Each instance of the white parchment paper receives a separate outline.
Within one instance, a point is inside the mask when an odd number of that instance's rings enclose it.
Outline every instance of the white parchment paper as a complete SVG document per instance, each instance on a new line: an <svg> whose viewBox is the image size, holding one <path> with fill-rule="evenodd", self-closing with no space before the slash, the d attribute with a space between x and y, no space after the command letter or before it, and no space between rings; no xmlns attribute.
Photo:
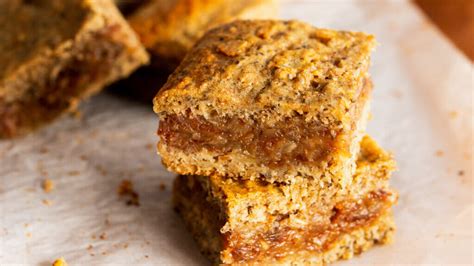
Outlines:
<svg viewBox="0 0 474 266"><path fill-rule="evenodd" d="M170 189L173 175L164 170L155 151L157 120L149 105L140 104L106 93L95 97L80 107L83 115L81 119L66 117L38 133L22 139L0 142L0 265L50 265L55 258L63 257L72 265L195 265L206 264L180 220L170 207ZM367 131L385 148L394 152L398 162L399 171L393 175L392 184L400 193L399 205L394 208L398 229L394 245L373 249L361 256L339 264L389 265L394 264L472 264L473 244L473 188L472 177L473 71L472 64L445 39L412 4L406 1L301 1L283 2L281 10L281 18L304 20L316 26L369 32L375 34L380 44L374 55L371 71L375 86L373 102L373 118ZM128 206L117 196L117 188L123 179L131 179L140 198L140 207ZM55 184L55 190L46 194L41 188L41 181L49 177Z"/></svg>

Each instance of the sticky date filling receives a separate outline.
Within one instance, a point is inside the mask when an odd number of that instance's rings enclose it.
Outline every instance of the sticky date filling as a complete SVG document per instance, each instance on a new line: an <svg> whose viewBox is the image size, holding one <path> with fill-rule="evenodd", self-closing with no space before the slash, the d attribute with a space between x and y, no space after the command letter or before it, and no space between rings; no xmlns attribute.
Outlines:
<svg viewBox="0 0 474 266"><path fill-rule="evenodd" d="M333 209L329 224L314 224L302 229L278 227L271 231L261 232L257 232L251 236L245 237L237 232L233 232L224 236L224 248L229 250L235 263L256 260L262 257L273 257L277 259L288 255L297 250L303 250L315 252L323 252L329 248L341 235L369 225L384 213L391 205L389 198L390 194L384 191L374 191L359 202L353 201L349 201L338 203Z"/></svg>
<svg viewBox="0 0 474 266"><path fill-rule="evenodd" d="M205 149L214 152L223 154L236 151L251 155L261 163L272 166L290 165L296 163L308 163L317 162L325 158L334 149L335 139L328 130L313 122L307 123L302 116L285 119L272 126L261 125L254 120L244 120L236 117L214 118L211 122L200 116L188 116L170 115L160 122L160 127L158 133L162 141L167 145L190 153Z"/></svg>
<svg viewBox="0 0 474 266"><path fill-rule="evenodd" d="M170 147L178 149L186 153L194 153L203 149L220 154L226 154L235 151L251 156L260 164L264 164L274 168L298 165L316 165L326 158L338 148L336 139L340 132L332 132L318 121L307 122L303 115L296 116L282 120L273 125L263 125L256 120L233 117L221 117L208 120L201 116L171 114L160 121L160 126L158 133L162 142ZM372 88L371 80L366 78L360 90L359 98L352 113L357 120L360 115ZM352 126L355 130L356 123Z"/></svg>

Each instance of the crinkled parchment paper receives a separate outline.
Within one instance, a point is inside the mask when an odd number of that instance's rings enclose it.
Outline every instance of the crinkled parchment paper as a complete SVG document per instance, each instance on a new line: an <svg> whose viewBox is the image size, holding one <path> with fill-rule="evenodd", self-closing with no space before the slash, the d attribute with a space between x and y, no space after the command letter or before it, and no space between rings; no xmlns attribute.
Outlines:
<svg viewBox="0 0 474 266"><path fill-rule="evenodd" d="M122 265L206 264L179 218L170 207L171 183L173 176L160 165L160 159L155 151L157 120L151 109L151 105L140 104L103 92L81 106L82 118L66 117L38 133L22 139L0 142L0 264L49 265L55 258L63 257L72 265ZM366 31L375 34L380 44L374 55L371 71L375 86L373 102L373 118L367 131L385 148L394 152L400 170L393 175L392 184L401 194L395 213L398 228L394 245L373 249L361 256L340 264L455 264L472 264L473 236L472 228L473 192L472 174L473 72L472 64L445 39L409 1L336 1L296 1L283 3L281 10L283 18L300 19L321 27ZM140 206L129 206L117 194L117 188L123 179L131 180L139 197ZM49 194L42 190L41 181L49 177L56 186Z"/></svg>

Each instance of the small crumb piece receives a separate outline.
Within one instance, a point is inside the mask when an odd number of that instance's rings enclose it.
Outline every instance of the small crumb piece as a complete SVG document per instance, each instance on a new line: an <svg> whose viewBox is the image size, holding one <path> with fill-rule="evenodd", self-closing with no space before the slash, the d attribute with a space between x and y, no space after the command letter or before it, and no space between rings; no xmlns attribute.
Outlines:
<svg viewBox="0 0 474 266"><path fill-rule="evenodd" d="M25 234L27 238L31 238L32 237L32 233L30 232L28 232Z"/></svg>
<svg viewBox="0 0 474 266"><path fill-rule="evenodd" d="M140 206L138 193L134 191L133 187L133 183L129 180L125 178L120 184L117 191L119 197L127 198L126 203L127 205Z"/></svg>
<svg viewBox="0 0 474 266"><path fill-rule="evenodd" d="M80 172L76 170L72 170L74 171L69 171L68 174L70 176L76 176L80 174Z"/></svg>
<svg viewBox="0 0 474 266"><path fill-rule="evenodd" d="M154 144L150 143L149 142L146 146L147 149L149 150L153 150L154 146Z"/></svg>
<svg viewBox="0 0 474 266"><path fill-rule="evenodd" d="M62 258L57 259L53 262L52 266L68 266L68 265L64 258L60 257Z"/></svg>
<svg viewBox="0 0 474 266"><path fill-rule="evenodd" d="M160 183L159 187L161 191L162 191L166 190L166 184L162 183Z"/></svg>
<svg viewBox="0 0 474 266"><path fill-rule="evenodd" d="M126 249L130 246L128 245L130 244L126 243L124 245L123 243L123 248Z"/></svg>
<svg viewBox="0 0 474 266"><path fill-rule="evenodd" d="M87 250L92 250L93 248L93 246L92 245L88 245Z"/></svg>
<svg viewBox="0 0 474 266"><path fill-rule="evenodd" d="M102 176L106 176L108 173L106 169L100 165L96 165L96 170L99 171L99 172Z"/></svg>
<svg viewBox="0 0 474 266"><path fill-rule="evenodd" d="M49 150L45 147L41 147L39 150L39 153L44 154L46 154L48 151Z"/></svg>
<svg viewBox="0 0 474 266"><path fill-rule="evenodd" d="M148 259L150 257L148 255L144 255L146 256L144 257Z"/></svg>
<svg viewBox="0 0 474 266"><path fill-rule="evenodd" d="M462 170L458 171L458 175L461 176L465 175L464 174L464 172L465 171Z"/></svg>
<svg viewBox="0 0 474 266"><path fill-rule="evenodd" d="M444 154L445 153L441 150L437 150L435 153L436 156L438 157L442 157Z"/></svg>
<svg viewBox="0 0 474 266"><path fill-rule="evenodd" d="M87 156L83 155L79 155L81 156L79 158L84 161L87 160Z"/></svg>
<svg viewBox="0 0 474 266"><path fill-rule="evenodd" d="M105 233L103 233L98 237L102 240L105 240L107 237Z"/></svg>
<svg viewBox="0 0 474 266"><path fill-rule="evenodd" d="M53 205L52 204L52 201L45 199L42 201L44 205L49 206Z"/></svg>
<svg viewBox="0 0 474 266"><path fill-rule="evenodd" d="M91 239L95 240L96 239L96 235L94 233L91 237Z"/></svg>
<svg viewBox="0 0 474 266"><path fill-rule="evenodd" d="M44 191L44 192L48 193L52 191L54 188L54 184L52 180L48 178L44 179L42 183L42 187Z"/></svg>
<svg viewBox="0 0 474 266"><path fill-rule="evenodd" d="M457 118L459 114L459 112L455 111L451 111L450 113L449 111L449 116L453 119Z"/></svg>

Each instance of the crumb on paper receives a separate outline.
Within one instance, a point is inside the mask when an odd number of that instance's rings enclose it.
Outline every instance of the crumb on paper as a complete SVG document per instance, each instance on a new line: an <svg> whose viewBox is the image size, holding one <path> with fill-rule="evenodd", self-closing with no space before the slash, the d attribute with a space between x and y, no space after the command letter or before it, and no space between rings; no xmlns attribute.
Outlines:
<svg viewBox="0 0 474 266"><path fill-rule="evenodd" d="M97 130L92 130L94 131L90 132L89 136L92 138L93 138L97 137L98 133Z"/></svg>
<svg viewBox="0 0 474 266"><path fill-rule="evenodd" d="M153 150L154 149L154 145L155 144L150 143L146 144L146 148L149 150Z"/></svg>
<svg viewBox="0 0 474 266"><path fill-rule="evenodd" d="M24 235L28 238L32 238L32 233L30 232L28 232Z"/></svg>
<svg viewBox="0 0 474 266"><path fill-rule="evenodd" d="M84 143L84 139L81 137L76 137L76 142L81 145Z"/></svg>
<svg viewBox="0 0 474 266"><path fill-rule="evenodd" d="M95 234L92 234L91 239L95 240L97 238Z"/></svg>
<svg viewBox="0 0 474 266"><path fill-rule="evenodd" d="M100 165L96 165L96 167L95 167L98 172L99 170L99 172L102 176L106 176L108 173L107 171L104 167Z"/></svg>
<svg viewBox="0 0 474 266"><path fill-rule="evenodd" d="M26 190L24 191L29 192L36 192L36 189L31 187L29 187L24 189Z"/></svg>
<svg viewBox="0 0 474 266"><path fill-rule="evenodd" d="M86 155L80 155L79 157L81 160L86 161L88 159Z"/></svg>
<svg viewBox="0 0 474 266"><path fill-rule="evenodd" d="M55 260L52 264L52 266L68 266L68 265L64 258L61 257L61 258Z"/></svg>
<svg viewBox="0 0 474 266"><path fill-rule="evenodd" d="M437 150L435 153L436 156L438 157L442 157L444 154L445 153L441 150Z"/></svg>
<svg viewBox="0 0 474 266"><path fill-rule="evenodd" d="M51 201L47 199L43 199L42 202L43 204L47 206L51 206L53 204L52 201Z"/></svg>
<svg viewBox="0 0 474 266"><path fill-rule="evenodd" d="M49 150L45 147L41 147L40 146L39 153L44 154L46 154Z"/></svg>
<svg viewBox="0 0 474 266"><path fill-rule="evenodd" d="M101 253L101 254L105 256L106 254L107 256L107 252L105 251Z"/></svg>
<svg viewBox="0 0 474 266"><path fill-rule="evenodd" d="M454 119L458 117L459 116L459 112L457 111L450 111L449 114L450 118Z"/></svg>
<svg viewBox="0 0 474 266"><path fill-rule="evenodd" d="M130 246L129 245L128 243L124 243L123 246L124 249L126 249Z"/></svg>
<svg viewBox="0 0 474 266"><path fill-rule="evenodd" d="M68 174L70 176L76 176L80 174L80 172L76 170L72 170L74 171L69 171Z"/></svg>
<svg viewBox="0 0 474 266"><path fill-rule="evenodd" d="M138 193L133 189L133 184L130 180L126 179L124 179L120 184L117 191L118 195L122 198L126 198L126 203L127 205L140 206Z"/></svg>
<svg viewBox="0 0 474 266"><path fill-rule="evenodd" d="M465 160L471 160L472 156L470 152L464 152L463 156Z"/></svg>
<svg viewBox="0 0 474 266"><path fill-rule="evenodd" d="M106 233L103 233L98 237L102 240L106 240L107 238L107 237Z"/></svg>
<svg viewBox="0 0 474 266"><path fill-rule="evenodd" d="M87 248L87 250L92 250L93 249L93 245L89 244Z"/></svg>
<svg viewBox="0 0 474 266"><path fill-rule="evenodd" d="M465 172L463 170L459 170L458 173L459 176L463 176Z"/></svg>
<svg viewBox="0 0 474 266"><path fill-rule="evenodd" d="M44 192L48 193L54 190L54 184L52 180L48 178L44 179L42 183L42 187Z"/></svg>
<svg viewBox="0 0 474 266"><path fill-rule="evenodd" d="M104 222L104 223L106 226L110 226L111 224L109 219L107 217Z"/></svg>
<svg viewBox="0 0 474 266"><path fill-rule="evenodd" d="M159 185L160 190L162 191L166 190L166 183L165 185L162 181Z"/></svg>
<svg viewBox="0 0 474 266"><path fill-rule="evenodd" d="M148 259L150 257L147 255L143 256Z"/></svg>

